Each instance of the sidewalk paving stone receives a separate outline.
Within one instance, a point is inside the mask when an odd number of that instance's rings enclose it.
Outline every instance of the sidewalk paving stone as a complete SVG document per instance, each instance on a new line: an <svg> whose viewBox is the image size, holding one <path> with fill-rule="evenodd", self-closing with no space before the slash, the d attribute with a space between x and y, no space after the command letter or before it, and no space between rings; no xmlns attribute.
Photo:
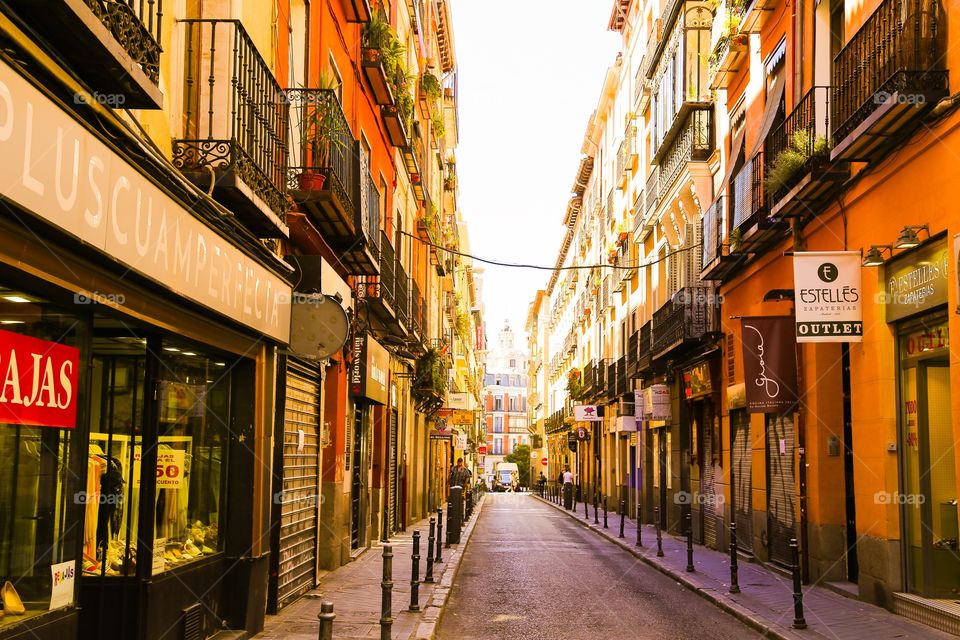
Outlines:
<svg viewBox="0 0 960 640"><path fill-rule="evenodd" d="M601 514L599 526L593 523L593 514L586 520L581 512L570 512L553 502L536 497L625 549L648 564L711 601L768 637L790 640L810 639L848 640L880 640L906 638L948 639L954 636L899 616L884 609L834 592L824 587L803 585L804 618L808 626L802 630L792 628L794 612L792 579L758 563L740 560L738 566L739 594L729 594L730 574L729 554L698 545L694 546L694 572L687 572L686 538L662 534L664 557L656 557L656 528L652 525L644 525L641 533L644 547L636 547L636 520L626 518L623 538L619 538L619 515L612 512L608 529L603 528Z"/></svg>
<svg viewBox="0 0 960 640"><path fill-rule="evenodd" d="M317 640L319 627L318 616L323 600L334 603L334 637L340 640L380 639L382 560L383 545L378 543L348 564L322 576L317 587L273 616L268 616L263 633L254 636L255 640ZM484 503L482 498L475 506L473 515L462 531L461 543L442 550L443 562L434 565L434 584L424 583L429 517L409 526L407 531L391 538L393 553L392 627L391 638L403 640L431 640L454 578ZM412 534L415 529L421 531L420 558L419 612L409 612L412 569Z"/></svg>

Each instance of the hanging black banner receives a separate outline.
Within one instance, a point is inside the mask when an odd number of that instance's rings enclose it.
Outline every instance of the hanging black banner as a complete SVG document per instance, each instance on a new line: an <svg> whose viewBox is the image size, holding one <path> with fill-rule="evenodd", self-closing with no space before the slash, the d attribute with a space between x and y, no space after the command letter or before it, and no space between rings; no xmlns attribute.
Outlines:
<svg viewBox="0 0 960 640"><path fill-rule="evenodd" d="M753 413L786 413L792 411L798 402L797 381L796 339L794 329L794 318L787 316L770 317L746 317L741 319L741 328L747 411Z"/></svg>

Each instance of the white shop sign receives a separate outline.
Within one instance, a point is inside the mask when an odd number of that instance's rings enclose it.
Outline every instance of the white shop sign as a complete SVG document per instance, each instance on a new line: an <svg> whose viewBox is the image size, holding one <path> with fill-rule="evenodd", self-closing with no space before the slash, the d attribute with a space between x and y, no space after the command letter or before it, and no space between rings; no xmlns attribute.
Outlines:
<svg viewBox="0 0 960 640"><path fill-rule="evenodd" d="M2 195L118 261L175 292L282 342L289 342L291 287L198 219L132 165L91 134L8 65L0 61L0 175L4 176Z"/></svg>

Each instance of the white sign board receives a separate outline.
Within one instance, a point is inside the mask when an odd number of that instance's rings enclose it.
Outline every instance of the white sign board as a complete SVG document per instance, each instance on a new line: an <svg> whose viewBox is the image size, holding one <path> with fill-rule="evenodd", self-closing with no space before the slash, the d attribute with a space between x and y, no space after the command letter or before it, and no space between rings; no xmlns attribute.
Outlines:
<svg viewBox="0 0 960 640"><path fill-rule="evenodd" d="M165 558L164 560L165 547L167 540L166 538L157 538L154 542L152 564L152 574L156 575L163 572L165 569Z"/></svg>
<svg viewBox="0 0 960 640"><path fill-rule="evenodd" d="M449 392L447 398L447 408L456 409L468 410L472 408L470 405L470 394L466 392Z"/></svg>
<svg viewBox="0 0 960 640"><path fill-rule="evenodd" d="M461 450L466 450L468 446L468 439L466 434L459 434L455 436L455 448Z"/></svg>
<svg viewBox="0 0 960 640"><path fill-rule="evenodd" d="M862 321L861 256L859 252L794 252L794 275L797 342L862 342L863 325Z"/></svg>
<svg viewBox="0 0 960 640"><path fill-rule="evenodd" d="M75 561L69 561L51 565L51 593L49 609L52 610L72 605L74 601L75 573Z"/></svg>
<svg viewBox="0 0 960 640"><path fill-rule="evenodd" d="M0 174L6 177L0 189L2 195L115 260L180 295L280 341L288 343L291 324L291 287L201 220L135 167L88 131L7 64L0 61ZM115 292L91 293L93 301L116 302L109 297Z"/></svg>
<svg viewBox="0 0 960 640"><path fill-rule="evenodd" d="M157 489L181 489L184 485L184 473L185 451L174 449L160 449L157 453L157 465L156 469L157 485Z"/></svg>
<svg viewBox="0 0 960 640"><path fill-rule="evenodd" d="M634 416L639 420L644 419L647 415L644 390L638 389L634 391Z"/></svg>
<svg viewBox="0 0 960 640"><path fill-rule="evenodd" d="M672 419L672 413L669 386L664 384L656 384L646 388L648 395L646 399L648 415L653 420L668 421Z"/></svg>
<svg viewBox="0 0 960 640"><path fill-rule="evenodd" d="M603 418L598 415L598 409L596 405L574 405L573 410L574 420L580 422L580 421L591 422L602 422Z"/></svg>

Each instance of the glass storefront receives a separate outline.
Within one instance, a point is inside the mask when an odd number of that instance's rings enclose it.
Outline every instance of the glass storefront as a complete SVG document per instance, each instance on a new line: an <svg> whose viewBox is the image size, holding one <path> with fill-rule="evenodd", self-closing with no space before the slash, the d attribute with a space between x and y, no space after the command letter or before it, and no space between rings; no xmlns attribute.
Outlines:
<svg viewBox="0 0 960 640"><path fill-rule="evenodd" d="M0 450L0 601L3 609L0 630L48 611L71 606L74 601L76 554L79 532L76 522L76 503L82 496L78 468L76 418L81 328L76 317L59 310L44 299L16 290L0 288Z"/></svg>
<svg viewBox="0 0 960 640"><path fill-rule="evenodd" d="M933 598L954 598L960 595L960 558L958 554L958 529L957 490L949 368L949 337L946 313L940 313L899 326L897 339L900 368L900 400L901 446L903 470L903 492L895 497L903 514L908 573L907 585L910 592Z"/></svg>

